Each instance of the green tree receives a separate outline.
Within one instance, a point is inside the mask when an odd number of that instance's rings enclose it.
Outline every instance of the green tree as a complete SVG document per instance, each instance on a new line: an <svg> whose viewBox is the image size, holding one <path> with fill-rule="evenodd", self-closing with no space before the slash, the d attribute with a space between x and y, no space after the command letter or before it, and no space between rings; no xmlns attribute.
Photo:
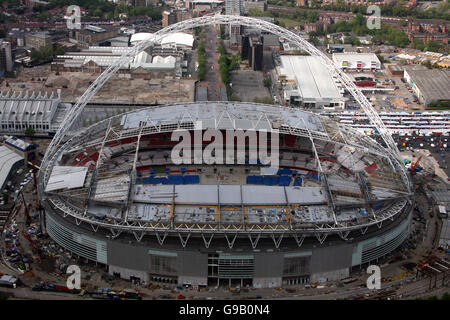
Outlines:
<svg viewBox="0 0 450 320"><path fill-rule="evenodd" d="M55 55L64 55L65 53L64 49L60 47L59 47L55 49Z"/></svg>
<svg viewBox="0 0 450 320"><path fill-rule="evenodd" d="M428 60L427 60L422 64L429 69L432 69L433 67L430 61Z"/></svg>
<svg viewBox="0 0 450 320"><path fill-rule="evenodd" d="M52 56L52 48L48 46L41 46L39 50L41 59L43 61L45 61L51 58Z"/></svg>
<svg viewBox="0 0 450 320"><path fill-rule="evenodd" d="M309 42L316 46L320 43L319 38L318 40L317 36L311 35L309 37Z"/></svg>
<svg viewBox="0 0 450 320"><path fill-rule="evenodd" d="M197 56L198 67L197 71L197 75L200 81L202 81L205 79L206 75L206 57L204 41L202 40L201 40L198 47L197 52L198 58Z"/></svg>
<svg viewBox="0 0 450 320"><path fill-rule="evenodd" d="M24 131L25 136L29 137L31 140L35 134L35 130L33 128L29 127L27 129L26 127L25 133Z"/></svg>
<svg viewBox="0 0 450 320"><path fill-rule="evenodd" d="M30 54L30 58L34 61L39 61L40 59L40 55L39 51L34 48L33 47Z"/></svg>
<svg viewBox="0 0 450 320"><path fill-rule="evenodd" d="M411 47L414 49L424 51L425 47L425 45L422 41L418 40L413 40L411 44Z"/></svg>
<svg viewBox="0 0 450 320"><path fill-rule="evenodd" d="M426 45L426 50L428 51L439 52L443 46L442 45L441 43L435 40L429 40Z"/></svg>

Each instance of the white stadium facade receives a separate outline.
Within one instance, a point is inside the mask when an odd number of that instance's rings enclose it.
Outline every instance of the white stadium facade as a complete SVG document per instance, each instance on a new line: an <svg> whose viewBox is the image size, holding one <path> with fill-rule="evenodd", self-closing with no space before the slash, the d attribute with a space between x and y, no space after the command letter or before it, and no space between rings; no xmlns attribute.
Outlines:
<svg viewBox="0 0 450 320"><path fill-rule="evenodd" d="M293 33L270 23L249 17L218 15L185 20L154 33L157 37L139 42L116 63L108 68L89 88L70 111L47 151L41 166L38 190L45 213L46 230L53 240L74 254L107 266L110 274L124 278L144 281L199 285L235 284L266 287L340 279L349 276L351 270L372 262L396 249L409 236L413 201L411 181L398 156L398 151L384 125L367 100L339 68L314 47ZM260 28L278 35L318 57L362 106L384 139L386 148L355 130L324 117L300 110L281 106L230 102L205 102L165 105L138 110L103 120L82 131L70 131L77 125L78 117L89 100L124 62L167 34L209 24L240 24ZM213 164L177 164L172 161L171 153L176 142L171 140L172 132L188 131L193 137L210 129L220 132L239 129L269 134L270 146L279 145L279 168L274 170L258 162L249 161L247 148L245 163ZM227 139L225 145L235 142Z"/></svg>

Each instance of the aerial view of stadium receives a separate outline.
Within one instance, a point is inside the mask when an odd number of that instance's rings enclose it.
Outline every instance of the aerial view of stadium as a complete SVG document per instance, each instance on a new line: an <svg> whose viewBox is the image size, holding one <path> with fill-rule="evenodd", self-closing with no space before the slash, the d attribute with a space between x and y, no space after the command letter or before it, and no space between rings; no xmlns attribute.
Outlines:
<svg viewBox="0 0 450 320"><path fill-rule="evenodd" d="M227 281L264 287L291 283L305 283L323 278L335 280L349 276L350 269L370 262L394 250L408 235L412 200L409 195L410 181L396 159L374 141L355 131L324 118L303 111L266 105L235 103L195 103L146 109L114 117L98 123L72 138L53 154L45 173L41 191L46 211L47 230L55 241L72 252L109 266L109 273L148 281L154 278L173 283L212 284ZM171 151L176 142L171 141L170 133L181 128L193 132L200 122L202 130L257 129L270 130L276 126L279 133L280 169L273 171L256 163L217 165L173 165Z"/></svg>
<svg viewBox="0 0 450 320"><path fill-rule="evenodd" d="M130 27L89 22L68 36L79 48L59 50L50 60L16 60L34 79L48 73L44 85L4 83L0 95L0 114L3 135L0 155L3 198L0 213L2 233L0 284L14 289L0 293L7 298L51 299L50 292L63 300L68 293L77 299L225 299L247 292L242 300L261 299L412 299L448 295L448 213L450 209L447 157L450 114L445 109L448 71L424 69L415 65L404 67L397 83L394 77L399 68L385 74L386 57L362 45L352 52L345 41L327 45L306 29L286 27L280 16L284 6L268 4L278 18L256 15L259 0L247 5L246 14L236 14L235 9L247 1L201 1L162 7L161 18L136 18ZM45 32L28 36L28 43L47 41ZM9 91L15 85L32 90L24 92ZM68 21L77 14L77 9L63 17ZM336 35L324 33L327 43ZM51 93L34 92L51 87ZM433 109L433 113L408 110Z"/></svg>

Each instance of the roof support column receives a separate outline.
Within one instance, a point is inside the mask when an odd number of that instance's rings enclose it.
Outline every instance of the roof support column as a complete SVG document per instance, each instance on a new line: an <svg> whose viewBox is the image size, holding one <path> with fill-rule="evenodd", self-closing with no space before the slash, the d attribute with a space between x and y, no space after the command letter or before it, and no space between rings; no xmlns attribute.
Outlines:
<svg viewBox="0 0 450 320"><path fill-rule="evenodd" d="M140 144L140 140L142 135L142 131L144 126L141 124L136 145L135 153L134 157L133 166L130 173L130 179L128 195L127 204L125 212L125 216L123 218L126 223L129 211L133 201L134 195L133 188L135 183L136 177L136 166L138 157L138 153Z"/></svg>
<svg viewBox="0 0 450 320"><path fill-rule="evenodd" d="M312 147L316 162L316 167L317 165L319 175L319 179L326 190L328 197L329 198L328 203L332 212L335 225L337 226L337 220L335 210L335 206L331 192L328 183L325 173L323 171L318 153L315 145L314 140L309 129L307 129L312 146ZM304 119L301 120L304 122L305 128L307 128L307 126L304 120Z"/></svg>

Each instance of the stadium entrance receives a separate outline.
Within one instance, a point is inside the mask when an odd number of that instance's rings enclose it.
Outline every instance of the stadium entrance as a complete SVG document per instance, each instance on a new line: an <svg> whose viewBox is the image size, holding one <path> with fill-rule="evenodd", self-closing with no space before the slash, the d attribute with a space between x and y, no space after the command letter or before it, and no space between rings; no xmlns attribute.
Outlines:
<svg viewBox="0 0 450 320"><path fill-rule="evenodd" d="M208 257L208 286L213 286L234 287L238 286L243 287L253 285L254 269L254 259L253 255L231 254L210 254Z"/></svg>

